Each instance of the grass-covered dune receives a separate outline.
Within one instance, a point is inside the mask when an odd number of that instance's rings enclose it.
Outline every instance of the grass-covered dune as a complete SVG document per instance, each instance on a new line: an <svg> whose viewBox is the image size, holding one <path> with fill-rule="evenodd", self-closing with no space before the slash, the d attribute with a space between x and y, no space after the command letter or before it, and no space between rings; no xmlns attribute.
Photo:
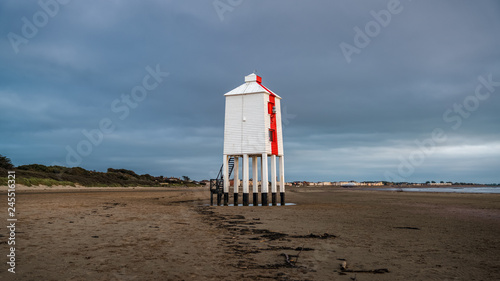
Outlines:
<svg viewBox="0 0 500 281"><path fill-rule="evenodd" d="M75 185L104 187L109 186L191 186L198 185L190 181L186 181L175 179L164 178L163 176L155 177L148 174L138 175L134 171L123 169L116 169L110 168L105 172L91 171L78 167L69 168L60 166L48 166L37 164L32 164L28 165L24 165L9 169L15 171L16 179L16 184L20 184L28 186L37 185L44 185L48 186L57 185L64 185L75 186ZM7 180L8 170L4 168L0 168L0 186L7 186Z"/></svg>

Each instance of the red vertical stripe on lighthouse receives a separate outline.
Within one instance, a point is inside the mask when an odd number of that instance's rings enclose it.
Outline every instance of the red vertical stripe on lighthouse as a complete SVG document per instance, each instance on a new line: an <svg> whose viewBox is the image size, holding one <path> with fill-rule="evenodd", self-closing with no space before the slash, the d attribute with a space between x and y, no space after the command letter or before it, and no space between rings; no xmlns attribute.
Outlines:
<svg viewBox="0 0 500 281"><path fill-rule="evenodd" d="M262 78L259 76L257 76L256 82L264 89L269 93L269 103L271 107L271 111L269 112L270 116L270 130L272 133L272 139L271 144L272 154L274 155L278 155L278 144L277 135L276 117L276 113L272 113L272 107L275 107L275 94L268 89L263 85L261 84Z"/></svg>
<svg viewBox="0 0 500 281"><path fill-rule="evenodd" d="M274 155L278 155L278 149L277 132L276 119L276 115L277 114L272 111L271 110L270 119L270 129L272 133L272 140L271 144L272 154ZM269 94L269 103L273 106L271 107L275 107L275 96L271 94L270 96Z"/></svg>

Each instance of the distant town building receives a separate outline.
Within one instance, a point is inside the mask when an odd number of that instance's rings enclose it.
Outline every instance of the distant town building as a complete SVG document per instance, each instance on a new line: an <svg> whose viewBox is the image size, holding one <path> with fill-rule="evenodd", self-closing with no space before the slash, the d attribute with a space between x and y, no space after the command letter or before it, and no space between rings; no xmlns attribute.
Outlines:
<svg viewBox="0 0 500 281"><path fill-rule="evenodd" d="M360 184L360 185L365 186L382 186L384 185L383 182L363 182L361 183Z"/></svg>

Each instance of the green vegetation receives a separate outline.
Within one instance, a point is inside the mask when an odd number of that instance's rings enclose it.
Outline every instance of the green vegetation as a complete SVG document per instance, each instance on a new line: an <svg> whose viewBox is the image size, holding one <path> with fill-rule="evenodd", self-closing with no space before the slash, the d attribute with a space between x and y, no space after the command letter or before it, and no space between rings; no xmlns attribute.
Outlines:
<svg viewBox="0 0 500 281"><path fill-rule="evenodd" d="M53 179L41 178L17 178L16 180L16 184L19 184L27 186L32 186L45 185L45 186L62 185L75 186L75 183L67 181L58 181ZM7 178L0 178L0 186L7 185Z"/></svg>
<svg viewBox="0 0 500 281"><path fill-rule="evenodd" d="M121 187L144 186L162 186L166 187L173 186L198 186L198 183L174 178L155 177L148 174L140 175L131 170L110 168L105 172L90 171L79 167L70 168L59 166L48 166L37 164L23 165L15 168L7 157L0 155L0 185L3 186L7 185L7 175L9 170L14 170L16 177L16 184L20 184L28 186L39 185L53 186L54 185L66 185L73 186L77 185L99 187Z"/></svg>
<svg viewBox="0 0 500 281"><path fill-rule="evenodd" d="M12 164L10 159L2 155L0 155L0 168L7 169L11 169L15 167Z"/></svg>

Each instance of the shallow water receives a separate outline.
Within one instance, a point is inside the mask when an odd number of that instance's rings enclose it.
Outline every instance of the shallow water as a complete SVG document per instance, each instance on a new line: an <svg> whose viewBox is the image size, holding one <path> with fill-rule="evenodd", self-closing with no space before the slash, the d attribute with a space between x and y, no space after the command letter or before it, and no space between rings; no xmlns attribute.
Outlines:
<svg viewBox="0 0 500 281"><path fill-rule="evenodd" d="M454 186L452 187L434 187L412 188L370 188L370 190L393 191L414 192L432 192L453 193L477 193L496 194L500 194L500 186L486 187L468 187Z"/></svg>

